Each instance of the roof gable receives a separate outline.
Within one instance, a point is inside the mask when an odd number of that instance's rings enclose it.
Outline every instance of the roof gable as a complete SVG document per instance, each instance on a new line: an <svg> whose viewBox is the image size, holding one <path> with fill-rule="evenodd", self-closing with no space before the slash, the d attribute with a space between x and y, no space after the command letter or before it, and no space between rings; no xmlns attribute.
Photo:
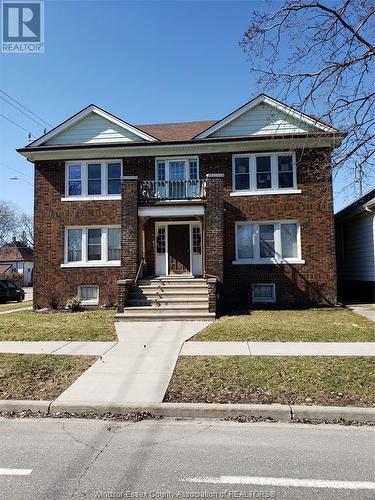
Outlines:
<svg viewBox="0 0 375 500"><path fill-rule="evenodd" d="M260 135L280 135L300 133L336 132L335 129L322 122L303 113L297 111L263 94L257 97L194 137L197 139L212 137L236 137Z"/></svg>
<svg viewBox="0 0 375 500"><path fill-rule="evenodd" d="M94 105L90 105L61 124L28 145L28 147L32 147L44 145L85 144L96 143L146 141L157 141L157 138L135 127Z"/></svg>

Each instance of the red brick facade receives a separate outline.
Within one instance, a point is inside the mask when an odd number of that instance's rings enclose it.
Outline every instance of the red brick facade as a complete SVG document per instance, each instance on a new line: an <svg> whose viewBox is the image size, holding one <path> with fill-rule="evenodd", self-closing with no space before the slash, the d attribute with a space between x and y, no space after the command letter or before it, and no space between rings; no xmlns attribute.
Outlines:
<svg viewBox="0 0 375 500"><path fill-rule="evenodd" d="M207 174L223 173L225 177L208 179L213 190L207 193L206 214L202 219L205 241L204 272L218 277L223 284L220 288L220 301L225 306L248 306L252 283L276 283L277 304L294 305L316 303L336 303L336 280L332 190L310 173L310 165L320 159L318 149L297 154L297 182L302 194L290 194L251 196L230 196L232 189L232 153L199 154L199 176L204 179ZM35 176L35 228L34 299L37 306L46 306L46 295L57 288L61 293L60 299L62 303L76 294L78 285L100 285L100 302L104 303L108 287L115 286L118 278L129 278L128 274L134 274L138 265L139 235L136 212L137 207L130 203L127 195L124 200L101 201L63 201L65 185L65 161L45 161L36 163ZM306 264L260 265L236 265L232 263L235 259L235 221L298 220L301 228L302 258ZM121 224L130 224L123 236L122 267L91 267L61 268L64 259L64 227L71 225L106 225ZM138 176L139 180L155 179L155 157L137 157L123 159L124 176ZM154 219L146 220L144 232L148 274L154 273ZM126 189L136 189L136 181L128 181ZM330 169L322 158L321 169Z"/></svg>

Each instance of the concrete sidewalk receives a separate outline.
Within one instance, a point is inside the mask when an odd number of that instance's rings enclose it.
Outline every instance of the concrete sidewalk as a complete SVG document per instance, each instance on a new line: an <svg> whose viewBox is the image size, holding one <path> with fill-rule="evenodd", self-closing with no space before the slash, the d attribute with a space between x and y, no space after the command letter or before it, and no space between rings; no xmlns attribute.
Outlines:
<svg viewBox="0 0 375 500"><path fill-rule="evenodd" d="M353 311L354 312L365 317L370 320L375 322L375 305L373 304L346 304L346 307Z"/></svg>
<svg viewBox="0 0 375 500"><path fill-rule="evenodd" d="M187 342L183 345L180 356L204 356L227 355L262 356L375 356L375 342L304 342L214 342L204 341L196 342Z"/></svg>
<svg viewBox="0 0 375 500"><path fill-rule="evenodd" d="M100 356L106 353L118 343L116 342L88 342L66 341L5 341L0 343L0 353L38 354L72 355L91 355Z"/></svg>
<svg viewBox="0 0 375 500"><path fill-rule="evenodd" d="M32 310L32 306L26 306L21 308L15 309L13 309L5 311L0 311L0 315L4 315L14 313L28 310Z"/></svg>
<svg viewBox="0 0 375 500"><path fill-rule="evenodd" d="M187 322L170 321L166 322L115 322L119 342L85 372L56 400L56 404L74 404L94 406L130 403L154 403L162 401L183 343L208 325L208 322Z"/></svg>

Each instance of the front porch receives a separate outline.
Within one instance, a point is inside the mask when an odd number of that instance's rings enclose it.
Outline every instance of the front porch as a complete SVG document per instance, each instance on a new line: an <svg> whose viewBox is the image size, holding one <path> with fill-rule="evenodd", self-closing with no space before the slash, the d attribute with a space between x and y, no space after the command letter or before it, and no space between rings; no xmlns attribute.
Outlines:
<svg viewBox="0 0 375 500"><path fill-rule="evenodd" d="M157 307L160 315L161 308L168 309L168 316L182 317L188 319L187 309L192 310L196 309L197 305L188 300L192 283L198 279L205 288L205 304L200 301L199 312L216 313L217 292L223 277L223 174L210 174L205 180L187 181L140 181L135 177L124 177L122 183L122 245L121 276L118 282L119 290L119 311L134 309L131 298L136 294L138 284L151 279L159 292L164 294L166 287L183 285L185 298L181 296L168 300L155 301L147 299L146 303L139 304L139 307ZM187 302L193 307L185 308Z"/></svg>

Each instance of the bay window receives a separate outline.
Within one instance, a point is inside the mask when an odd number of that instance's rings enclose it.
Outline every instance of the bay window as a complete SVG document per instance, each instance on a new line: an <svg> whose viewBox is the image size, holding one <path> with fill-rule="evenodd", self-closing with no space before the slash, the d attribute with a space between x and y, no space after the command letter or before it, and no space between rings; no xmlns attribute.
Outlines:
<svg viewBox="0 0 375 500"><path fill-rule="evenodd" d="M236 257L235 264L280 263L286 262L295 263L305 263L301 260L300 239L300 228L298 222L292 221L272 221L270 222L237 222L235 228L235 237Z"/></svg>
<svg viewBox="0 0 375 500"><path fill-rule="evenodd" d="M118 160L105 161L101 160L90 160L92 161L72 162L66 162L66 170L65 197L62 201L70 201L76 199L91 199L93 198L98 199L107 197L116 198L121 196L122 161Z"/></svg>
<svg viewBox="0 0 375 500"><path fill-rule="evenodd" d="M234 155L233 160L233 189L232 196L241 195L258 194L293 193L301 192L297 189L296 166L295 152L290 153L267 153L245 154Z"/></svg>
<svg viewBox="0 0 375 500"><path fill-rule="evenodd" d="M121 230L120 226L109 226L96 227L68 227L65 231L65 255L63 267L98 266L115 266L120 265L121 255Z"/></svg>

